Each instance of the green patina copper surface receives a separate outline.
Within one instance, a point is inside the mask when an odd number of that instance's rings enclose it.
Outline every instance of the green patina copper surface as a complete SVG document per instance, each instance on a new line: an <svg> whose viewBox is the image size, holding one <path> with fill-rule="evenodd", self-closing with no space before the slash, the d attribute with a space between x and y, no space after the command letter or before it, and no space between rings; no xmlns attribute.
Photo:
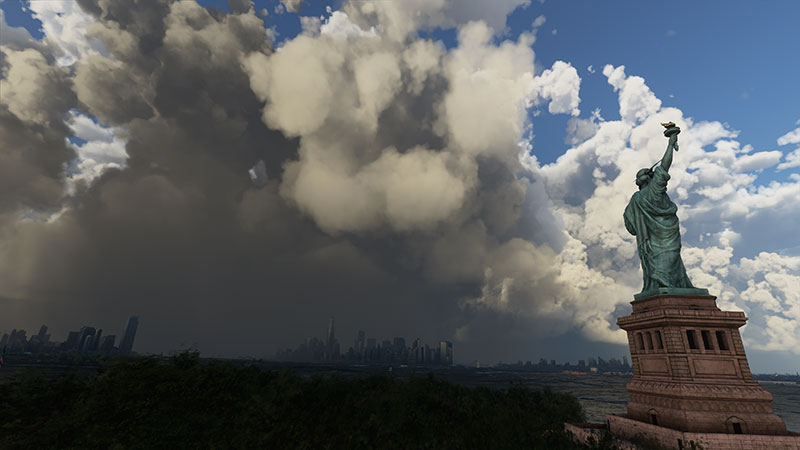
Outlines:
<svg viewBox="0 0 800 450"><path fill-rule="evenodd" d="M634 295L634 300L639 300L659 295L670 295L691 296L693 297L698 296L709 296L708 290L704 288L679 288L671 287L672 288L662 287L643 292Z"/></svg>
<svg viewBox="0 0 800 450"><path fill-rule="evenodd" d="M636 182L640 190L634 193L624 212L624 220L626 228L630 233L636 236L638 252L643 272L643 288L636 298L643 298L650 295L660 295L660 288L679 288L684 291L681 295L708 295L707 289L695 289L688 277L680 255L681 243L677 207L666 194L667 183L670 178L668 171L671 165L674 151L678 150L677 137L680 130L671 123L664 134L670 138L666 151L658 166L653 169L643 169L638 172Z"/></svg>

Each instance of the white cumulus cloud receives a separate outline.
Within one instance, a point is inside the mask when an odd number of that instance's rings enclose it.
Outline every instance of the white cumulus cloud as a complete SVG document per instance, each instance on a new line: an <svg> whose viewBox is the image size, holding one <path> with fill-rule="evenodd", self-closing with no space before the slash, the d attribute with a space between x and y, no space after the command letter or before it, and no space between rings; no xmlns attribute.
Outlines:
<svg viewBox="0 0 800 450"><path fill-rule="evenodd" d="M533 92L537 94L541 99L546 99L550 101L548 110L551 114L562 113L570 114L573 116L578 116L580 112L578 108L580 101L579 93L581 81L576 69L570 64L562 61L556 61L551 68L544 71L533 80Z"/></svg>
<svg viewBox="0 0 800 450"><path fill-rule="evenodd" d="M77 185L82 184L89 184L107 170L124 168L127 162L128 155L125 149L126 142L124 130L120 128L103 126L97 123L87 116L73 109L70 113L70 119L68 123L75 136L86 142L71 144L77 155L69 174L67 189L69 193L74 193Z"/></svg>
<svg viewBox="0 0 800 450"><path fill-rule="evenodd" d="M57 59L58 64L64 66L70 65L80 60L86 55L95 54L104 54L105 50L102 42L98 39L90 37L87 33L87 26L94 21L91 16L82 11L77 1L31 1L29 6L34 18L41 21L45 39L61 50L61 54Z"/></svg>
<svg viewBox="0 0 800 450"><path fill-rule="evenodd" d="M748 344L762 350L782 350L800 353L795 336L800 328L800 258L779 253L786 248L795 248L800 242L785 237L795 235L788 231L800 218L800 177L793 173L787 181L758 184L756 174L779 163L783 155L781 151L756 151L737 140L738 132L719 122L694 120L675 108L661 108L661 102L639 76L626 76L624 68L607 65L603 72L619 95L621 121L596 122L589 138L575 140L573 146L554 163L537 168L545 177L549 197L570 238L580 243L578 255L586 260L585 268L612 279L620 291L637 292L641 287L641 272L633 238L624 229L621 214L635 188L634 175L639 168L648 167L662 156L667 142L659 122L674 121L681 127L680 151L674 155L668 194L677 204L682 227L683 257L689 275L696 286L708 288L723 309L745 309L750 321L744 335ZM618 296L606 307L622 304L628 300ZM778 168L795 161L791 153Z"/></svg>
<svg viewBox="0 0 800 450"><path fill-rule="evenodd" d="M661 100L656 97L645 83L643 78L636 76L625 76L625 66L619 66L615 68L611 65L606 65L603 69L603 73L608 79L609 84L613 86L615 91L619 91L619 100L620 114L623 120L627 122L638 122L656 113L661 108Z"/></svg>
<svg viewBox="0 0 800 450"><path fill-rule="evenodd" d="M778 145L782 145L795 144L800 143L800 127L788 132L777 139ZM797 122L800 123L800 121Z"/></svg>

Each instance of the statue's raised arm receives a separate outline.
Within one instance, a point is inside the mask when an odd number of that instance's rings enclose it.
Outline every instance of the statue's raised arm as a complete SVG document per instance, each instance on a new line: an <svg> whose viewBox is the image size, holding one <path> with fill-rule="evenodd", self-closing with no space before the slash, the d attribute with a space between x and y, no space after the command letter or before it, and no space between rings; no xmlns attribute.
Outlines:
<svg viewBox="0 0 800 450"><path fill-rule="evenodd" d="M686 273L680 254L681 244L676 205L668 198L666 191L667 183L670 178L668 171L672 163L673 151L678 151L677 136L680 130L673 122L661 124L666 128L664 135L670 139L667 148L659 164L653 168L645 168L638 171L635 181L640 190L634 193L624 213L624 221L627 230L636 237L639 256L643 272L643 293L663 288L694 289Z"/></svg>
<svg viewBox="0 0 800 450"><path fill-rule="evenodd" d="M671 166L673 155L673 150L678 151L677 137L681 130L672 122L662 123L665 128L664 135L670 138L665 152L661 161L661 165L667 172Z"/></svg>

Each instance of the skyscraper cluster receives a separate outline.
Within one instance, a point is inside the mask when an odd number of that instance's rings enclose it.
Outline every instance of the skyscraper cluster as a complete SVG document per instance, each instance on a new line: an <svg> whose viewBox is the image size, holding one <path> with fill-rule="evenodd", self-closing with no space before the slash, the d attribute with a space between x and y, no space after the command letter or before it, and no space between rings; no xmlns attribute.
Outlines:
<svg viewBox="0 0 800 450"><path fill-rule="evenodd" d="M351 347L345 352L341 352L339 342L335 336L335 321L332 317L329 322L328 333L324 340L313 337L307 338L304 342L294 349L288 349L277 352L276 359L285 361L306 362L325 362L348 363L383 364L434 365L448 366L453 364L453 344L449 341L441 341L432 347L424 343L418 338L407 346L405 337L395 337L391 340L385 339L379 342L377 338L368 338L363 330L358 331Z"/></svg>
<svg viewBox="0 0 800 450"><path fill-rule="evenodd" d="M589 357L587 361L582 359L575 364L569 362L559 363L552 359L548 361L542 357L537 363L518 361L515 363L499 363L496 367L501 368L517 370L528 370L538 372L582 372L587 373L591 372L610 373L630 373L632 369L629 364L627 356L623 356L622 360L611 357L608 361L600 357Z"/></svg>
<svg viewBox="0 0 800 450"><path fill-rule="evenodd" d="M78 331L69 331L66 340L60 343L52 342L50 334L47 334L48 327L43 325L40 329L38 334L32 336L28 340L25 330L12 330L10 334L6 333L0 339L0 348L4 348L11 353L20 353L24 352L37 353L47 353L68 352L102 354L128 354L132 351L139 320L138 316L130 316L125 327L119 347L115 347L116 335L103 335L103 329L99 329L89 326L84 326Z"/></svg>

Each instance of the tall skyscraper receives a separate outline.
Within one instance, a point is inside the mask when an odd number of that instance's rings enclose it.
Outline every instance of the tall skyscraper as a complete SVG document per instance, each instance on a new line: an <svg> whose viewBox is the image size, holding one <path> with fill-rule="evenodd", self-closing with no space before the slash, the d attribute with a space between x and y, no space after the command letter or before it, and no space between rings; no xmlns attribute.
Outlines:
<svg viewBox="0 0 800 450"><path fill-rule="evenodd" d="M453 365L453 346L452 342L448 341L441 341L439 346L440 358L440 363L447 365Z"/></svg>
<svg viewBox="0 0 800 450"><path fill-rule="evenodd" d="M131 353L133 346L136 333L138 328L139 320L139 316L130 316L127 322L119 348L121 353L126 354Z"/></svg>
<svg viewBox="0 0 800 450"><path fill-rule="evenodd" d="M87 350L87 343L90 343L90 338L94 336L97 330L93 327L85 326L81 328L77 346L77 349L82 352Z"/></svg>
<svg viewBox="0 0 800 450"><path fill-rule="evenodd" d="M27 343L26 330L18 330L14 329L11 333L8 342L8 351L13 352L23 352Z"/></svg>
<svg viewBox="0 0 800 450"><path fill-rule="evenodd" d="M332 316L329 321L329 324L327 338L327 346L326 355L328 360L333 360L338 358L338 353L335 336L335 318Z"/></svg>
<svg viewBox="0 0 800 450"><path fill-rule="evenodd" d="M98 329L96 334L92 337L91 343L89 346L87 343L87 351L97 351L99 347L101 340L100 341L102 334L103 329Z"/></svg>
<svg viewBox="0 0 800 450"><path fill-rule="evenodd" d="M112 352L114 348L115 339L116 335L105 335L99 347L99 351L107 354Z"/></svg>
<svg viewBox="0 0 800 450"><path fill-rule="evenodd" d="M50 336L47 332L48 328L46 325L42 325L37 335L35 336L37 341L40 345L40 346L44 344L49 342L50 338Z"/></svg>
<svg viewBox="0 0 800 450"><path fill-rule="evenodd" d="M80 336L80 331L69 331L67 339L62 345L64 350L72 350L77 349L78 345L78 341Z"/></svg>
<svg viewBox="0 0 800 450"><path fill-rule="evenodd" d="M357 337L355 350L360 353L363 353L366 343L366 339L364 330L359 330L358 333L358 337Z"/></svg>
<svg viewBox="0 0 800 450"><path fill-rule="evenodd" d="M12 347L16 338L17 333L17 329L12 329L12 330L7 340L5 345L9 346L7 347Z"/></svg>
<svg viewBox="0 0 800 450"><path fill-rule="evenodd" d="M410 349L408 358L410 363L414 363L415 364L424 362L424 349L421 342L420 338L416 338L413 342Z"/></svg>
<svg viewBox="0 0 800 450"><path fill-rule="evenodd" d="M332 316L329 320L329 324L327 336L330 343L335 337L335 317Z"/></svg>

